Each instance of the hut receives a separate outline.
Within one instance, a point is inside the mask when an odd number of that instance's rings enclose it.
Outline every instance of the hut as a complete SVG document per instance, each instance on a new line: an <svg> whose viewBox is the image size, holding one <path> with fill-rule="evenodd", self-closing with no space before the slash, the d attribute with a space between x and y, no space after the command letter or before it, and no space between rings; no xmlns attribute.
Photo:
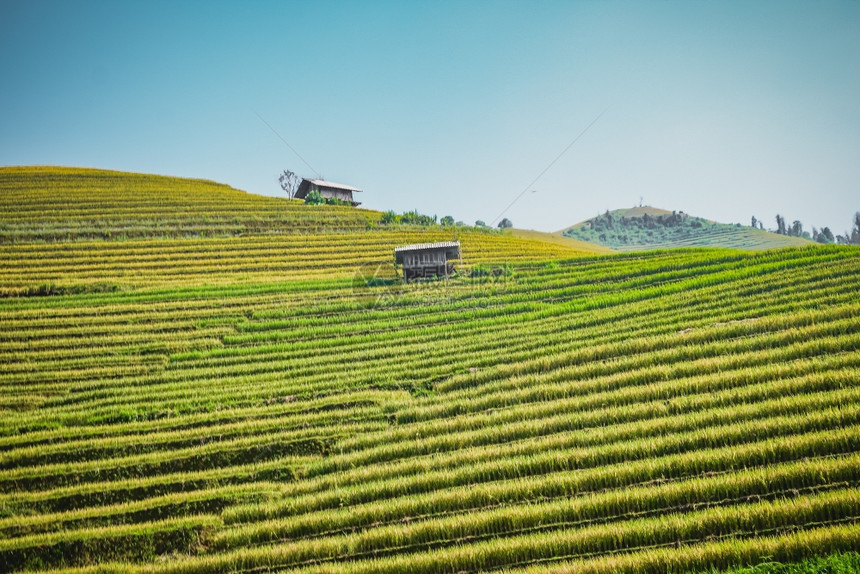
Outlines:
<svg viewBox="0 0 860 574"><path fill-rule="evenodd" d="M312 191L318 191L322 197L326 199L332 198L347 202L353 206L358 206L361 202L356 202L353 197L353 193L363 191L357 188L324 180L314 180L303 178L297 189L294 198L299 199L303 199Z"/></svg>
<svg viewBox="0 0 860 574"><path fill-rule="evenodd" d="M454 272L453 260L460 260L460 241L441 242L409 245L394 248L395 265L402 265L405 280L427 277L447 277Z"/></svg>

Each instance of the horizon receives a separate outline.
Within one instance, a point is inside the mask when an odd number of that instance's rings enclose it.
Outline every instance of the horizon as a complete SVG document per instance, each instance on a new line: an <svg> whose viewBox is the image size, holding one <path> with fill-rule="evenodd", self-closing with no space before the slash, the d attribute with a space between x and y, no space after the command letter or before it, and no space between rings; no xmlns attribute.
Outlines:
<svg viewBox="0 0 860 574"><path fill-rule="evenodd" d="M363 207L400 212L411 210L472 223L479 218L491 225L501 212L519 228L555 232L607 211L644 204L722 222L748 225L752 216L773 228L775 215L839 233L851 227L860 179L860 2L657 3L617 2L456 2L404 5L394 2L253 3L29 2L2 0L0 66L6 84L0 98L0 165L59 165L209 179L255 194L283 196L276 178L284 169L361 188Z"/></svg>

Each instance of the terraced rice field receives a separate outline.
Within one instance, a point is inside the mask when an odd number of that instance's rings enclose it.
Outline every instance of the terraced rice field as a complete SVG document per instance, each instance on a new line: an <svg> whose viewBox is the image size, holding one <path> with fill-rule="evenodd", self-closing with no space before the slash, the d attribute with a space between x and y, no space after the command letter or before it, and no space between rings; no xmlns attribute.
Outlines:
<svg viewBox="0 0 860 574"><path fill-rule="evenodd" d="M257 233L315 233L325 231L363 230L380 219L381 213L336 206L320 206L313 210L306 209L302 201L252 195L212 181L198 180L80 168L36 167L1 167L0 172L0 190L8 197L0 205L0 244L9 243L162 237L218 237Z"/></svg>
<svg viewBox="0 0 860 574"><path fill-rule="evenodd" d="M685 250L597 256L554 244L489 234L463 233L463 268L506 269L504 274L463 274L446 282L407 284L372 280L375 273L388 274L393 245L437 238L438 230L246 234L236 238L144 238L120 241L31 241L2 245L0 333L0 571L199 572L686 572L773 560L793 560L860 547L860 250L833 246L766 251ZM3 189L4 214L21 193Z"/></svg>

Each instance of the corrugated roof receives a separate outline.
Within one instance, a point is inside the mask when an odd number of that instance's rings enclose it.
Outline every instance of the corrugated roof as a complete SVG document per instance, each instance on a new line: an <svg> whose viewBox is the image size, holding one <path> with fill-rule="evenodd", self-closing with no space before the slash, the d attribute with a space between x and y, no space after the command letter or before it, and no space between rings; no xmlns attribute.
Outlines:
<svg viewBox="0 0 860 574"><path fill-rule="evenodd" d="M406 251L430 249L441 248L460 247L459 241L449 241L445 242L428 243L420 244L415 244L397 247L395 247L395 253Z"/></svg>
<svg viewBox="0 0 860 574"><path fill-rule="evenodd" d="M361 192L362 190L354 187L329 181L323 180L306 180L318 186L323 187L342 189L355 192Z"/></svg>

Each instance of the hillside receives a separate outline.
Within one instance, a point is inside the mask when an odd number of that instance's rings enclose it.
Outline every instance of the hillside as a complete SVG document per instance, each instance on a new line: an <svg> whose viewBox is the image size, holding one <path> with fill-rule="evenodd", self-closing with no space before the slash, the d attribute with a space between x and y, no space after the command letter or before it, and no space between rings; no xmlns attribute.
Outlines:
<svg viewBox="0 0 860 574"><path fill-rule="evenodd" d="M130 210L123 216L137 239L62 237L36 212L12 219L15 203L27 204L31 190L1 188L0 222L30 232L0 246L0 389L0 572L297 573L443 572L602 573L696 572L764 561L790 561L860 548L860 248L817 246L762 252L710 249L595 255L546 241L462 230L463 272L448 281L412 283L367 280L388 273L394 244L449 238L451 232L413 228L342 230L335 217L324 232L244 232L239 237L160 237L158 219ZM85 211L67 196L53 204L34 191L60 227L71 225L62 214ZM134 184L119 176L126 193L99 199L106 213L115 213L135 191ZM169 205L192 183L180 180L155 194ZM190 205L182 217L204 222L207 208ZM71 172L63 185L85 190L86 186Z"/></svg>
<svg viewBox="0 0 860 574"><path fill-rule="evenodd" d="M513 228L505 231L516 237L537 240L565 246L584 252L588 252L608 254L614 252L610 248L593 243L582 241L557 233L552 233Z"/></svg>
<svg viewBox="0 0 860 574"><path fill-rule="evenodd" d="M302 201L249 194L211 181L81 168L33 166L29 167L0 167L0 191L4 196L0 205L0 243L110 239L197 237L218 237L268 233L302 233L361 230L380 219L381 214L373 211L339 206L318 206L310 211Z"/></svg>
<svg viewBox="0 0 860 574"><path fill-rule="evenodd" d="M340 206L317 205L245 193L215 182L86 169L41 167L37 168L0 168L0 256L5 264L0 296L26 293L122 290L185 285L273 282L381 272L392 276L393 248L397 245L449 240L453 233L461 240L464 272L475 265L492 264L502 266L521 262L572 256L601 248L572 241L570 245L510 237L469 228L457 229L400 225L389 227L381 225L379 212Z"/></svg>
<svg viewBox="0 0 860 574"><path fill-rule="evenodd" d="M558 233L563 236L608 247L620 251L633 251L682 247L712 247L757 250L796 246L812 245L811 241L800 238L781 235L749 227L719 223L677 212L644 206L634 208L614 210L579 223Z"/></svg>

